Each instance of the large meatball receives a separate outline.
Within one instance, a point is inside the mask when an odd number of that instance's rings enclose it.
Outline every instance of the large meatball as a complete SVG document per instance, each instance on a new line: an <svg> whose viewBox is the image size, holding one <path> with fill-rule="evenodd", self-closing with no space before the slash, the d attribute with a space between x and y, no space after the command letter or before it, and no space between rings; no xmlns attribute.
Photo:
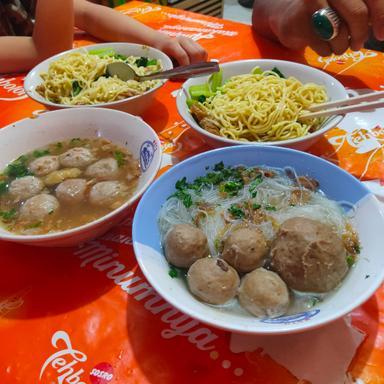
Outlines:
<svg viewBox="0 0 384 384"><path fill-rule="evenodd" d="M20 219L27 222L34 222L42 220L49 215L54 213L59 207L59 203L57 199L53 196L48 194L40 194L30 198L21 206L20 211Z"/></svg>
<svg viewBox="0 0 384 384"><path fill-rule="evenodd" d="M345 248L341 239L329 226L311 219L297 217L286 220L281 226L272 246L271 253L271 269L277 272L290 288L300 291L309 292L327 292L333 289L342 281L348 270L347 257Z"/></svg>
<svg viewBox="0 0 384 384"><path fill-rule="evenodd" d="M262 232L256 228L240 228L231 232L224 242L224 248L221 256L233 267L240 273L244 273L249 272L263 265L265 258L268 253L268 248L266 240Z"/></svg>
<svg viewBox="0 0 384 384"><path fill-rule="evenodd" d="M187 268L191 266L198 259L208 256L209 251L208 246L207 238L203 231L190 224L177 224L167 233L164 246L165 250L165 255L168 261L176 267Z"/></svg>
<svg viewBox="0 0 384 384"><path fill-rule="evenodd" d="M276 273L267 270L263 268L259 268L245 275L242 280L238 294L240 305L254 315L261 318L268 318L280 316L286 313L290 303L289 291L285 283Z"/></svg>
<svg viewBox="0 0 384 384"><path fill-rule="evenodd" d="M117 161L113 158L104 158L87 167L85 174L86 176L103 180L107 180L117 178L119 170Z"/></svg>
<svg viewBox="0 0 384 384"><path fill-rule="evenodd" d="M236 271L222 259L207 257L198 260L194 263L193 263L188 272L187 279L190 290L196 297L205 302L211 304L223 304L235 297L240 281L239 277Z"/></svg>
<svg viewBox="0 0 384 384"><path fill-rule="evenodd" d="M57 156L52 156L48 155L50 156L43 156L39 158L36 159L29 164L29 168L32 172L34 174L38 176L44 176L50 173L59 169L60 163L59 165L59 160Z"/></svg>
<svg viewBox="0 0 384 384"><path fill-rule="evenodd" d="M9 186L9 192L13 198L17 201L23 200L35 195L41 192L44 187L44 183L38 178L34 176L27 176L19 178L12 181Z"/></svg>
<svg viewBox="0 0 384 384"><path fill-rule="evenodd" d="M64 153L59 156L59 160L61 165L65 167L78 167L82 168L90 164L95 160L93 154L89 149L82 147L77 147L70 149Z"/></svg>
<svg viewBox="0 0 384 384"><path fill-rule="evenodd" d="M69 179L62 182L57 186L56 191L56 195L59 200L64 203L71 204L76 204L80 203L85 200L85 194L87 186L87 181L84 179Z"/></svg>
<svg viewBox="0 0 384 384"><path fill-rule="evenodd" d="M119 197L126 193L126 187L117 181L104 181L94 184L90 191L89 195L89 199L90 203L99 206L109 206L115 202Z"/></svg>

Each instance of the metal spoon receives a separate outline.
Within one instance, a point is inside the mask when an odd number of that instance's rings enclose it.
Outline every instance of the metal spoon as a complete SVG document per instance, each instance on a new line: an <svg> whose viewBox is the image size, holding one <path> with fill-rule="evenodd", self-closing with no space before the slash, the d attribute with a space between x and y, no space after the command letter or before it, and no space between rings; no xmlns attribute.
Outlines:
<svg viewBox="0 0 384 384"><path fill-rule="evenodd" d="M185 66L181 66L173 69L142 76L138 75L130 65L124 62L114 62L107 65L107 73L111 76L116 76L124 81L135 80L139 82L158 79L173 79L171 78L184 79L201 76L219 71L219 66L217 62L205 62L197 63Z"/></svg>

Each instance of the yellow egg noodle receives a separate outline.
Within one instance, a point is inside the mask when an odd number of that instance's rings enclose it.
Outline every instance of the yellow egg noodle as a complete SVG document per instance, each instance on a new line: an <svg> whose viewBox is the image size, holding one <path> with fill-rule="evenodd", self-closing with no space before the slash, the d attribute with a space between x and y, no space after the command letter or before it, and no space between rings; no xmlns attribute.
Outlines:
<svg viewBox="0 0 384 384"><path fill-rule="evenodd" d="M141 58L130 56L125 59L105 55L101 57L95 54L90 54L85 51L83 52L77 52L68 54L50 64L48 72L40 75L44 81L35 89L41 96L50 101L61 104L74 105L86 105L110 102L119 100L141 94L157 85L160 80L154 80L139 82L134 80L124 81L116 77L105 77L107 64L117 61L125 61L131 65L135 70L137 74L143 75L162 70L161 63L158 59L156 65L138 66L134 63Z"/></svg>
<svg viewBox="0 0 384 384"><path fill-rule="evenodd" d="M325 119L309 119L305 122L299 121L300 115L311 105L327 101L328 97L324 87L313 83L303 84L294 77L282 78L273 71L265 71L260 74L246 74L231 77L217 92L214 96L208 97L202 105L219 130L218 135L231 139L245 141L277 141L291 139L303 136L318 129Z"/></svg>

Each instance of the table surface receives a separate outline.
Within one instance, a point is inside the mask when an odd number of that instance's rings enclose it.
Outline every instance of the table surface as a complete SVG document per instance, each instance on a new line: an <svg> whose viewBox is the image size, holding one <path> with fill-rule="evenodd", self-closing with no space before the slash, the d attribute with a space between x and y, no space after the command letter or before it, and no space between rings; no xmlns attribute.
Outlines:
<svg viewBox="0 0 384 384"><path fill-rule="evenodd" d="M292 384L300 380L260 351L233 354L230 350L230 334L197 322L175 310L162 312L162 303L151 303L150 298L139 294L137 287L146 283L133 254L131 239L133 208L125 221L102 237L78 248L57 249L42 249L0 242L0 380L1 384L20 383L125 383L156 384L219 383ZM222 62L259 57L297 61L328 71L349 88L361 91L381 89L384 72L383 63L384 57L381 53L365 50L327 58L318 57L313 51L294 52L254 35L250 26L150 4L133 1L118 10L170 35L182 34L194 38L208 50L210 59L218 59ZM356 114L345 123L327 133L310 151L335 163L363 180L376 180L378 186L384 180L384 129L380 127L381 111L374 114ZM163 156L162 173L179 160L208 149L200 138L183 121L177 113L174 96L181 83L169 81L160 91L151 109L143 117L157 132L162 142ZM381 287L369 301L352 313L353 325L366 333L367 337L357 352L349 368L350 375L367 383L384 383L384 291ZM23 76L11 76L0 77L0 127L41 112L45 107L27 98L22 89ZM86 255L113 252L119 253L117 257L131 277L130 283L114 281L103 268ZM90 44L93 40L84 35L79 35L75 46ZM96 377L100 372L104 372L105 378Z"/></svg>

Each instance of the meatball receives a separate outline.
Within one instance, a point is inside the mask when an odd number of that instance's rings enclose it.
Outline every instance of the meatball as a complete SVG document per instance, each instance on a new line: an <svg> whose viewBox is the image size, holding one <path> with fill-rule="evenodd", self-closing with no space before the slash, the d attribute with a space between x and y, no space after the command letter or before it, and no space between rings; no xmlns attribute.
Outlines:
<svg viewBox="0 0 384 384"><path fill-rule="evenodd" d="M9 188L9 192L13 198L17 201L23 200L35 195L41 192L44 187L44 183L38 178L34 176L26 176L14 180L10 183Z"/></svg>
<svg viewBox="0 0 384 384"><path fill-rule="evenodd" d="M99 206L108 206L114 203L118 197L126 193L126 189L124 185L123 185L117 181L104 181L94 184L90 191L89 196L89 200L91 204Z"/></svg>
<svg viewBox="0 0 384 384"><path fill-rule="evenodd" d="M48 194L40 194L30 198L21 206L20 211L20 219L27 222L33 222L40 221L49 215L54 213L59 207L59 203L57 199L53 196Z"/></svg>
<svg viewBox="0 0 384 384"><path fill-rule="evenodd" d="M265 259L268 253L268 248L266 240L262 232L256 228L241 228L231 232L224 242L224 248L222 254L222 258L224 259L240 273L247 273L263 265Z"/></svg>
<svg viewBox="0 0 384 384"><path fill-rule="evenodd" d="M272 244L271 255L271 269L277 272L290 288L300 291L309 292L327 292L335 288L342 280L348 271L347 256L346 251L341 238L327 225L311 219L296 217L287 220L282 224L276 238Z"/></svg>
<svg viewBox="0 0 384 384"><path fill-rule="evenodd" d="M208 256L209 251L207 238L203 231L190 224L177 224L167 233L164 245L166 259L172 264L177 267L184 268L188 268L198 259Z"/></svg>
<svg viewBox="0 0 384 384"><path fill-rule="evenodd" d="M84 167L90 164L95 160L93 155L89 149L82 147L76 147L67 151L59 156L59 160L61 165L65 167Z"/></svg>
<svg viewBox="0 0 384 384"><path fill-rule="evenodd" d="M71 204L77 204L85 200L85 193L87 186L87 181L84 179L69 179L62 182L57 186L56 191L56 195L59 200L64 203Z"/></svg>
<svg viewBox="0 0 384 384"><path fill-rule="evenodd" d="M118 165L117 161L113 158L104 158L87 167L86 172L85 170L85 175L89 177L96 178L104 180L115 179L118 175Z"/></svg>
<svg viewBox="0 0 384 384"><path fill-rule="evenodd" d="M29 168L33 173L34 174L38 176L44 176L50 173L59 169L59 160L57 156L43 156L41 157L36 159L29 164Z"/></svg>
<svg viewBox="0 0 384 384"><path fill-rule="evenodd" d="M190 268L187 275L187 281L191 292L202 301L211 304L223 304L235 297L240 281L239 277L236 271L223 260L218 258L206 257L195 261Z"/></svg>
<svg viewBox="0 0 384 384"><path fill-rule="evenodd" d="M286 313L290 303L290 298L288 288L282 279L275 273L262 268L258 268L244 276L239 289L238 296L241 306L247 310L255 316L262 318L270 318L280 316Z"/></svg>

